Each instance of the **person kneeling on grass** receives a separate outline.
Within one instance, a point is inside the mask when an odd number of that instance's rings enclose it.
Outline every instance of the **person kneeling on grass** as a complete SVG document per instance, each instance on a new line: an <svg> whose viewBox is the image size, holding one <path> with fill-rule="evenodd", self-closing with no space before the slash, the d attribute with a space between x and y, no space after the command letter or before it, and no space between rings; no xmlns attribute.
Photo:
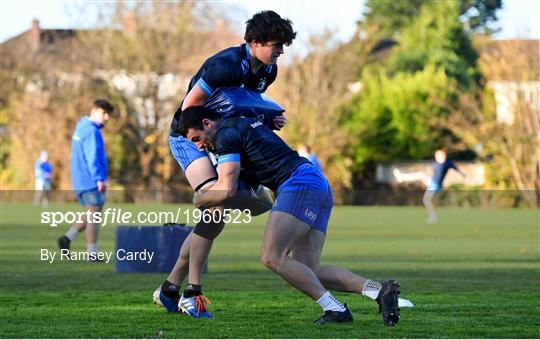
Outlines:
<svg viewBox="0 0 540 340"><path fill-rule="evenodd" d="M354 319L350 309L335 298L328 290L360 293L378 302L384 323L389 326L395 326L400 318L398 303L399 283L392 279L383 283L363 278L343 268L320 265L320 257L333 204L332 191L324 175L306 159L300 156L267 127L255 119L239 117L221 120L215 112L200 106L194 106L183 111L180 121L180 132L199 147L205 147L218 155L218 181L205 191L199 191L194 198L194 204L201 209L222 205L224 201L235 195L241 168L243 178L249 177L276 192L276 198L266 225L263 239L261 259L264 265L273 271L294 287L309 296L322 307L324 314L314 322L319 325L340 322L350 322Z"/></svg>

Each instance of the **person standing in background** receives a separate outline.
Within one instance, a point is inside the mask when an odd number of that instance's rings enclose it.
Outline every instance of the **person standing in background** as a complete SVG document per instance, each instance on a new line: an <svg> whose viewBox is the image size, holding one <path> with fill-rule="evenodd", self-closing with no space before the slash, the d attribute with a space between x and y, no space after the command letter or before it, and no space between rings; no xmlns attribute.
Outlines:
<svg viewBox="0 0 540 340"><path fill-rule="evenodd" d="M42 151L38 160L37 159L34 165L35 181L35 193L33 202L35 206L43 205L41 206L45 208L49 206L49 193L52 188L51 178L52 180L52 165L48 161L48 151Z"/></svg>
<svg viewBox="0 0 540 340"><path fill-rule="evenodd" d="M93 214L101 212L106 200L105 195L107 187L107 178L108 164L101 130L106 124L114 110L113 106L107 100L99 99L94 101L89 115L82 118L78 123L72 137L70 166L72 183L75 194L79 202L85 209ZM90 259L95 259L98 252L99 223L95 223L85 215L82 220L72 226L63 237L58 238L58 244L61 249L70 249L70 245L79 233L86 229L86 244Z"/></svg>
<svg viewBox="0 0 540 340"><path fill-rule="evenodd" d="M433 203L433 197L440 192L443 186L443 182L448 172L448 170L452 168L465 178L465 173L458 168L453 161L449 160L445 151L439 148L434 154L435 161L432 168L433 169L432 176L428 184L423 197L423 203L428 212L428 216L427 223L431 224L436 223L438 219Z"/></svg>

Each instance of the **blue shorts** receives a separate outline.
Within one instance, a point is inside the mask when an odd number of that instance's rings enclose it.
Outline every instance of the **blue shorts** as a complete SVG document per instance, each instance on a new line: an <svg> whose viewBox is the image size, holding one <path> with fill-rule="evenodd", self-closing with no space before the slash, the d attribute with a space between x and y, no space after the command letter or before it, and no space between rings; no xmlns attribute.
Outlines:
<svg viewBox="0 0 540 340"><path fill-rule="evenodd" d="M77 199L81 205L85 207L88 206L100 206L100 207L104 205L106 201L105 194L102 192L100 192L96 189L89 189L91 190L75 191L75 192Z"/></svg>
<svg viewBox="0 0 540 340"><path fill-rule="evenodd" d="M433 192L437 193L441 191L441 185L432 180L430 180L429 185L428 183L427 190L435 191Z"/></svg>
<svg viewBox="0 0 540 340"><path fill-rule="evenodd" d="M174 137L169 135L169 144L172 155L179 164L184 172L186 169L193 161L203 157L207 157L206 152L199 150L195 144L186 138L182 136Z"/></svg>
<svg viewBox="0 0 540 340"><path fill-rule="evenodd" d="M326 235L327 228L334 202L333 195L329 184L327 180L321 172L311 164L302 164L293 173L278 189L276 197L272 211L279 211L287 213L294 216L307 224L313 228L322 232Z"/></svg>

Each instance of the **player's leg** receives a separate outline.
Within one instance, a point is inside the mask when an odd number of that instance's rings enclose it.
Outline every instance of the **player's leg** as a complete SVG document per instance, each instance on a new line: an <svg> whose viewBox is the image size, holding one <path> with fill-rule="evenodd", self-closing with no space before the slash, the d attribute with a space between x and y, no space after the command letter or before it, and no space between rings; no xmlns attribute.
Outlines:
<svg viewBox="0 0 540 340"><path fill-rule="evenodd" d="M303 263L292 256L288 256L289 251L302 240L306 243L313 241L311 237L315 232L311 231L315 226L315 222L322 206L321 202L331 197L328 192L329 187L323 175L310 164L304 164L297 168L287 181L282 184L278 191L275 203L269 218L263 239L262 258L264 264L296 288L304 292L320 305L325 314L314 323L321 324L329 322L349 322L353 319L349 309L343 305L329 292L324 287L311 267L318 267L320 252L322 244L314 245L311 249L315 254ZM325 230L316 231L324 234Z"/></svg>
<svg viewBox="0 0 540 340"><path fill-rule="evenodd" d="M96 189L88 191L83 194L83 201L87 212L86 219L86 238L87 252L91 254L98 252L98 242L100 223L96 223L96 217L100 214L105 203L105 194Z"/></svg>
<svg viewBox="0 0 540 340"><path fill-rule="evenodd" d="M201 280L203 267L206 261L214 240L223 228L223 223L207 223L200 221L181 247L179 257L173 269L167 279L154 294L154 302L165 307L171 312L178 312L178 303L180 299L180 288L187 275L189 284L183 294L187 299L195 299L202 294ZM214 183L217 177L214 167L205 152L198 150L196 146L185 138L181 137L169 137L170 150L175 159L180 165L194 191L199 190ZM208 313L203 311L203 313L189 313L193 316L212 316ZM184 301L184 305L189 303L191 308L191 301Z"/></svg>
<svg viewBox="0 0 540 340"><path fill-rule="evenodd" d="M179 255L174 267L167 278L167 281L180 285L187 276L188 274L189 259L190 247L190 243L193 233L190 233L184 241L180 249Z"/></svg>
<svg viewBox="0 0 540 340"><path fill-rule="evenodd" d="M311 229L306 235L295 243L291 250L291 256L295 259L305 264L313 270L325 288L329 290L335 290L343 292L352 292L362 294L363 287L367 280L343 268L332 266L324 266L320 265L320 257L326 236L320 231L316 229Z"/></svg>
<svg viewBox="0 0 540 340"><path fill-rule="evenodd" d="M304 236L311 228L308 224L287 213L279 211L272 211L270 215L264 232L261 256L262 263L296 288L312 298L316 300L326 292L326 290L317 278L314 272L306 265L287 255L288 251L296 241Z"/></svg>
<svg viewBox="0 0 540 340"><path fill-rule="evenodd" d="M289 251L298 240L302 239L310 232L311 228L307 223L290 214L280 211L272 211L270 215L265 229L261 254L261 259L264 265L273 271L294 287L309 296L322 307L325 313L322 317L315 321L318 324L323 324L329 322L348 322L352 321L352 315L346 306L342 305L331 293L327 291L309 265L315 266L317 261L316 256L308 266L295 258L287 255Z"/></svg>
<svg viewBox="0 0 540 340"><path fill-rule="evenodd" d="M188 284L183 292L178 305L181 312L196 318L211 318L212 314L207 311L206 304L209 300L202 295L202 271L212 247L213 241L221 232L224 226L222 221L213 220L209 222L199 222L194 229L190 242L190 246L188 276ZM222 211L222 207L212 209L212 211L217 209ZM222 217L222 214L217 215Z"/></svg>
<svg viewBox="0 0 540 340"><path fill-rule="evenodd" d="M87 248L88 252L93 253L97 252L97 245L99 234L99 230L100 224L96 222L92 217L91 219L86 221L87 222L86 227L86 240ZM95 216L96 213L101 213L102 209L102 206L86 206L86 210L90 212L91 215Z"/></svg>
<svg viewBox="0 0 540 340"><path fill-rule="evenodd" d="M291 256L313 269L319 279L326 289L330 289L347 292L354 292L369 297L378 302L384 322L388 325L395 325L399 320L398 295L397 287L399 286L393 279L382 283L364 278L353 273L346 269L334 266L320 266L320 257L325 240L328 225L333 207L334 201L332 191L326 179L321 175L321 190L313 193L318 199L318 208L316 216L311 225L311 230L303 237L293 244L291 251ZM333 315L325 315L321 316L321 321L331 320Z"/></svg>
<svg viewBox="0 0 540 340"><path fill-rule="evenodd" d="M81 219L71 226L65 234L57 240L60 249L69 251L70 245L82 231L86 230L88 223L87 225L86 214ZM100 193L95 190L99 195L97 195L91 191L76 191L75 194L78 201L84 208L86 211L88 206L103 204L105 199L104 194ZM99 198L99 202L95 200Z"/></svg>
<svg viewBox="0 0 540 340"><path fill-rule="evenodd" d="M433 198L437 192L438 191L434 189L429 186L428 187L424 194L423 199L423 203L428 213L428 217L427 222L430 223L436 223L437 221L437 216L433 202Z"/></svg>
<svg viewBox="0 0 540 340"><path fill-rule="evenodd" d="M210 223L200 222L197 224L190 241L189 270L189 283L192 287L201 285L202 270L209 254L213 244L213 240L217 237L224 227L223 223L214 223L217 221L211 221ZM185 172L186 177L194 190L203 190L215 183L217 176L215 169L208 157L202 157L193 161L186 167Z"/></svg>
<svg viewBox="0 0 540 340"><path fill-rule="evenodd" d="M389 280L385 282L380 282L364 278L346 269L334 266L320 266L320 257L326 236L320 231L316 229L311 229L306 236L301 239L294 244L291 250L291 256L301 262L313 269L320 281L326 289L361 294L375 301L379 304L379 311L382 315L385 324L394 326L399 320L399 310L397 304L398 293L397 289L400 285L394 286L394 280Z"/></svg>
<svg viewBox="0 0 540 340"><path fill-rule="evenodd" d="M190 162L186 160L184 151L182 157L174 153L173 154L177 160L182 165L188 163L185 167L185 175L193 189L198 189L202 182L202 188L210 185L215 182L217 175L214 168L206 155L202 152L198 158ZM184 280L188 275L188 270L192 242L197 247L201 247L205 253L209 251L213 242L205 242L201 236L197 235L192 232L185 240L181 248L178 259L167 280L176 285L180 286ZM200 283L200 274L196 275L194 269L193 279ZM171 145L171 150L176 147L176 151L184 145ZM199 254L194 254L198 256Z"/></svg>
<svg viewBox="0 0 540 340"><path fill-rule="evenodd" d="M393 173L398 183L417 182L425 182L426 180L426 176L424 172L420 171L413 172L407 173L402 173L398 168L394 168Z"/></svg>
<svg viewBox="0 0 540 340"><path fill-rule="evenodd" d="M213 241L221 232L224 226L224 223L217 221L198 223L191 236L190 242L189 261L189 269L188 273L189 281L187 291L183 292L188 296L193 294L193 290L197 291L196 286L200 286L202 281L202 271L212 247ZM209 212L216 210L224 211L220 207L209 210ZM200 296L200 289L197 290Z"/></svg>
<svg viewBox="0 0 540 340"><path fill-rule="evenodd" d="M302 238L295 242L291 250L291 256L301 262L312 268L325 288L345 292L353 292L361 294L365 285L368 280L351 272L346 269L333 266L320 266L320 256L325 242L326 232L333 207L334 201L332 192L328 184L326 190L322 190L317 194L322 198L319 202L319 209L313 228ZM375 294L375 300L377 291Z"/></svg>
<svg viewBox="0 0 540 340"><path fill-rule="evenodd" d="M35 182L35 190L33 203L35 206L39 206L41 203L43 188L43 180L39 179L36 179Z"/></svg>
<svg viewBox="0 0 540 340"><path fill-rule="evenodd" d="M213 316L206 310L206 303L208 300L202 295L202 271L212 247L214 239L220 234L224 226L224 222L213 219L206 223L203 218L196 226L192 234L190 241L190 245L188 273L188 284L181 297L179 303L180 311L193 317L200 317L205 318ZM188 179L193 186L195 190L203 190L214 183L216 175L214 168L208 157L203 157L193 162L187 167L185 172ZM223 210L219 206L211 210ZM194 183L199 183L195 187ZM217 216L222 216L222 214L217 214ZM196 176L196 180L192 179Z"/></svg>
<svg viewBox="0 0 540 340"><path fill-rule="evenodd" d="M49 198L50 192L52 188L50 180L46 180L44 184L44 188L42 201L42 205L45 209L46 208L49 206Z"/></svg>
<svg viewBox="0 0 540 340"><path fill-rule="evenodd" d="M86 229L86 225L87 225L85 220L80 221L82 222L78 222L71 226L68 230L63 236L58 239L58 244L60 249L69 251L71 242L73 242L80 233Z"/></svg>
<svg viewBox="0 0 540 340"><path fill-rule="evenodd" d="M193 234L192 231L184 241L180 249L179 255L174 267L163 284L155 290L153 294L153 303L161 306L172 312L178 312L178 304L180 297L180 293L179 293L182 283L188 274L191 238Z"/></svg>

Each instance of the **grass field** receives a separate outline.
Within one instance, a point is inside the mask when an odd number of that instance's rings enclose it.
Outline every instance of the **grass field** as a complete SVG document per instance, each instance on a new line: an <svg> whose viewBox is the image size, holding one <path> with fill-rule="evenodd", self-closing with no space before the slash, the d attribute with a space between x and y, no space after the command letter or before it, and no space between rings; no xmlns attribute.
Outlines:
<svg viewBox="0 0 540 340"><path fill-rule="evenodd" d="M1 213L1 254L0 337L69 338L154 337L203 338L462 338L540 338L540 219L538 210L508 210L440 209L440 223L426 226L423 209L407 207L337 207L334 212L323 255L323 262L345 267L361 275L376 279L396 277L402 285L402 295L415 303L415 308L402 310L402 320L396 328L384 327L375 302L357 295L337 293L338 297L350 306L355 316L353 324L316 327L311 322L321 314L320 308L305 296L291 288L259 263L259 249L266 215L249 225L229 225L216 242L209 263L209 272L205 277L205 293L213 302L208 308L216 315L213 320L196 320L168 313L151 304L152 291L165 279L166 274L116 274L112 263L57 262L50 264L40 261L40 248L56 249L56 239L68 229L66 225L55 228L39 224L41 210L30 205L3 203ZM101 248L106 251L114 251L114 226L102 227ZM53 205L49 210L79 210L76 205ZM84 250L84 236L74 242L74 250ZM143 209L156 211L164 207L147 205ZM127 209L138 209L133 205L122 205Z"/></svg>

